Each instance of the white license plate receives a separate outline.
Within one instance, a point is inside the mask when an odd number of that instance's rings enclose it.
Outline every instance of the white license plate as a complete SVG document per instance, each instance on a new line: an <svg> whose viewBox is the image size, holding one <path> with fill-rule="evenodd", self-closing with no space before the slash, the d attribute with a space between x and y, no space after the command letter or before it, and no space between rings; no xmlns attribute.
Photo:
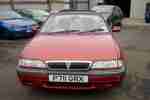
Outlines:
<svg viewBox="0 0 150 100"><path fill-rule="evenodd" d="M59 82L64 83L62 82L66 83L64 82L69 83L88 83L88 76L80 75L49 75L49 82Z"/></svg>

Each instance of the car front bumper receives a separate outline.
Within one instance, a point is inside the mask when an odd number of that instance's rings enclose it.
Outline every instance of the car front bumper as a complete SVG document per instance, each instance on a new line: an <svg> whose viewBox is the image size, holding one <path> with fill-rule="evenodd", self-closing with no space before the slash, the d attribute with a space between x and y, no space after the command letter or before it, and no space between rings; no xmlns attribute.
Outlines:
<svg viewBox="0 0 150 100"><path fill-rule="evenodd" d="M17 72L19 80L23 85L35 87L39 87L46 88L51 90L52 89L70 90L85 90L102 89L107 89L119 86L123 80L126 73L126 69L124 68L117 71L105 71L105 72L94 70L96 71L91 71L85 74L89 75L88 76L88 83L55 83L49 82L48 75L48 71L43 69L44 70L36 69L26 69L18 67L17 68Z"/></svg>

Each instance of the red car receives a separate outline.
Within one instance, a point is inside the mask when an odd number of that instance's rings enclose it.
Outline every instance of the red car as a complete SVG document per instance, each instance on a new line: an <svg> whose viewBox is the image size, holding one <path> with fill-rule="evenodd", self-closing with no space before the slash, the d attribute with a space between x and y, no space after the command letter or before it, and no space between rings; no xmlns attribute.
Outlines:
<svg viewBox="0 0 150 100"><path fill-rule="evenodd" d="M117 42L113 36L103 18L99 14L95 12L81 11L68 11L64 12L61 12L50 16L47 21L42 28L37 36L35 36L33 40L28 44L22 52L20 56L19 62L17 68L17 74L20 81L23 85L35 87L41 87L51 89L79 90L88 90L108 88L119 86L123 80L126 74L126 65L124 56L122 51Z"/></svg>

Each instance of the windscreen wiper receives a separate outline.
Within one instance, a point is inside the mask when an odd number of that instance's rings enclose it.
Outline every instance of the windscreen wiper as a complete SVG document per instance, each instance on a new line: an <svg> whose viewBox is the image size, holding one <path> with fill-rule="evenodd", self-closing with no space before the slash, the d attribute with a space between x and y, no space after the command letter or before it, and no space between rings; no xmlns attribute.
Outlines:
<svg viewBox="0 0 150 100"><path fill-rule="evenodd" d="M51 32L52 33L59 33L72 32L80 32L80 30L65 30L61 31Z"/></svg>
<svg viewBox="0 0 150 100"><path fill-rule="evenodd" d="M104 31L104 29L98 28L96 29L94 29L86 31L84 32L95 32L100 31Z"/></svg>

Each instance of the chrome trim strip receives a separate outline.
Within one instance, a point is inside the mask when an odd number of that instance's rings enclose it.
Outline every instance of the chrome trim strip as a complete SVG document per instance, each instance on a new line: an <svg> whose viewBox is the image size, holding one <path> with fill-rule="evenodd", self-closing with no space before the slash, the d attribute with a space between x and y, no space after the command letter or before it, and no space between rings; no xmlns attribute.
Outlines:
<svg viewBox="0 0 150 100"><path fill-rule="evenodd" d="M82 63L88 63L92 64L92 61L88 61L80 60L49 60L45 62L48 63L52 63L50 62L55 63L60 62L60 63L62 62L67 63L65 62L70 62L75 63L73 62Z"/></svg>
<svg viewBox="0 0 150 100"><path fill-rule="evenodd" d="M69 69L67 68L67 70L89 70L90 66L91 67L93 63L92 61L80 60L49 60L45 62L46 64L51 63L58 63L56 62L61 63L67 63L65 64L70 63L89 63L89 65L87 69ZM53 69L50 68L50 70L66 70L66 69L55 69L51 68ZM47 64L47 66L48 66L48 65Z"/></svg>

